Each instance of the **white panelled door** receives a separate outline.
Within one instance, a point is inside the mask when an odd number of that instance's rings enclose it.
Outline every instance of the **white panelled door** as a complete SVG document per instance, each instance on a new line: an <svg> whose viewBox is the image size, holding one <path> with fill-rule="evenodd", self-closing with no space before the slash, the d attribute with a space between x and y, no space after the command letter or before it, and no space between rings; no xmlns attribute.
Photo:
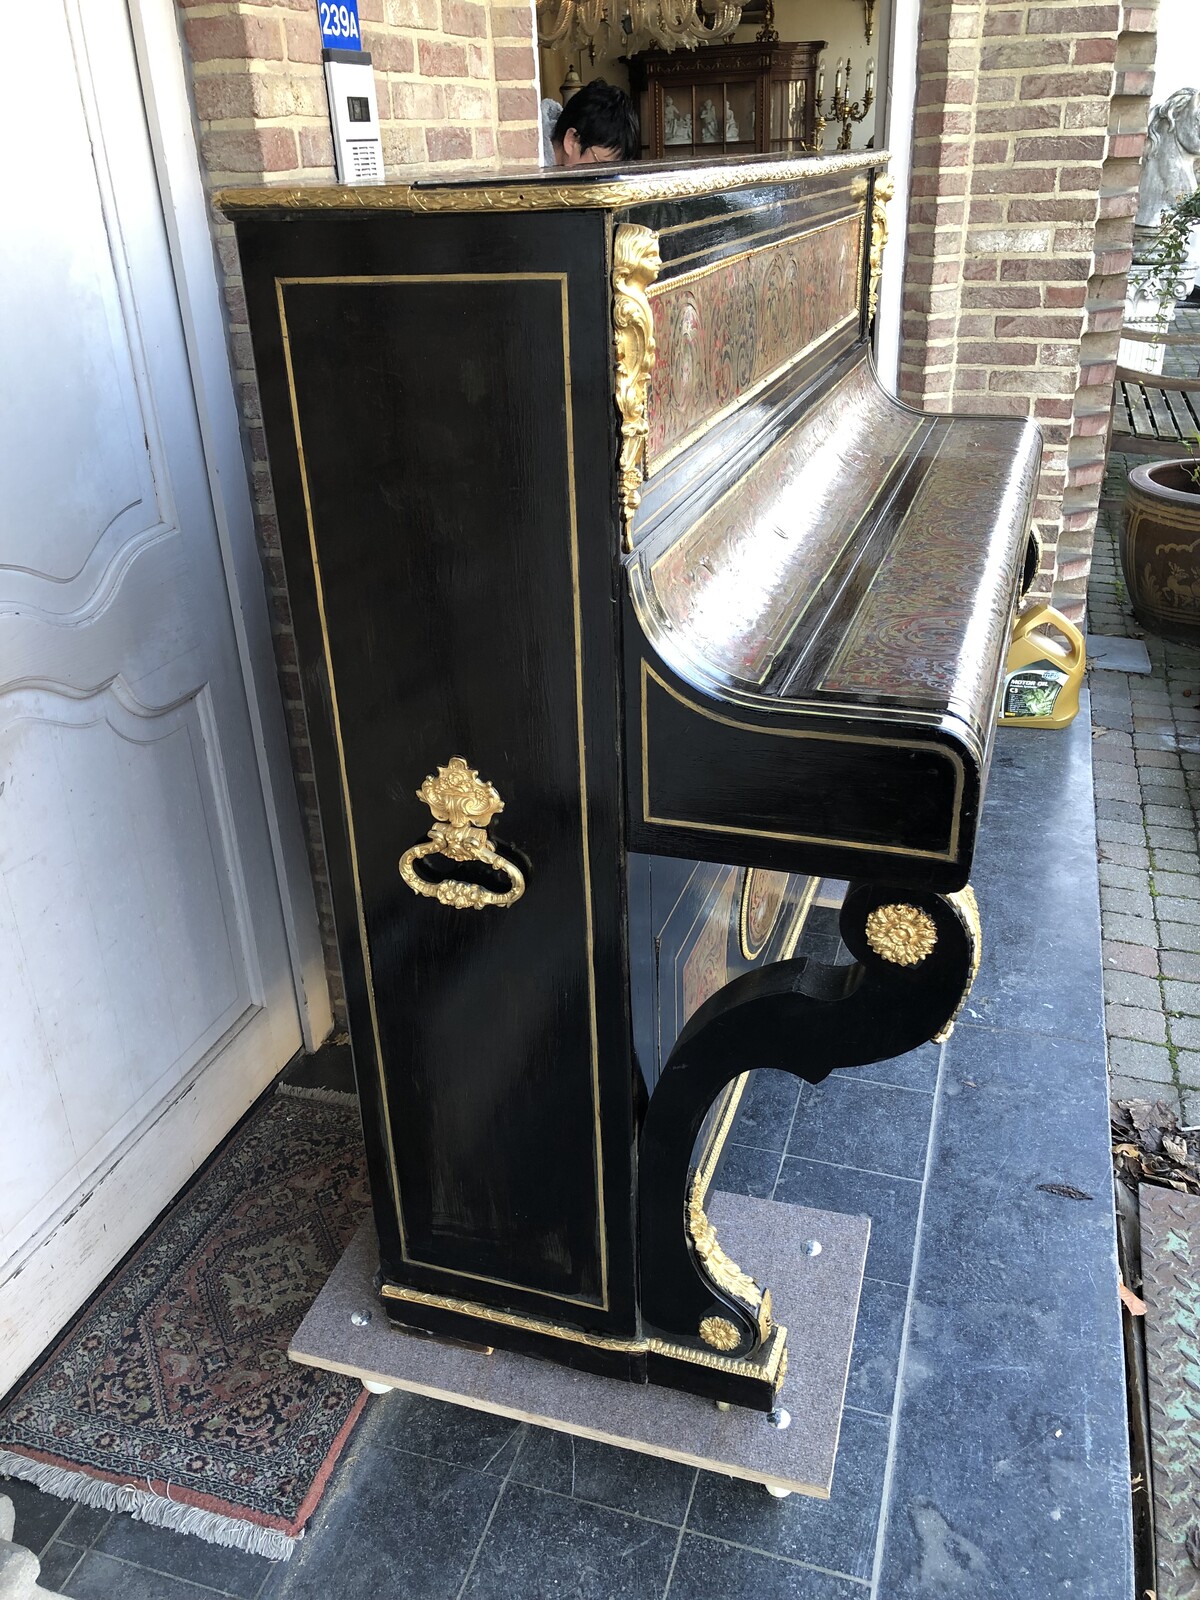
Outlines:
<svg viewBox="0 0 1200 1600"><path fill-rule="evenodd" d="M4 215L0 235L0 997L0 1394L11 1384L151 1221L300 1043L299 1019L259 776L125 0L44 0L35 71L21 50L0 51L0 121L5 131Z"/></svg>

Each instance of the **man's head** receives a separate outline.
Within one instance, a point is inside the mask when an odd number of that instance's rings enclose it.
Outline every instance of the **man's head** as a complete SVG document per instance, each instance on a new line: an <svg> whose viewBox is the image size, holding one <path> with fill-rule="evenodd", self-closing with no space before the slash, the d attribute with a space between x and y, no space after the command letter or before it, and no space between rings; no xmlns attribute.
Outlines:
<svg viewBox="0 0 1200 1600"><path fill-rule="evenodd" d="M640 141L637 119L630 98L618 88L597 78L575 93L559 115L551 137L556 164L565 167L633 159L639 153Z"/></svg>

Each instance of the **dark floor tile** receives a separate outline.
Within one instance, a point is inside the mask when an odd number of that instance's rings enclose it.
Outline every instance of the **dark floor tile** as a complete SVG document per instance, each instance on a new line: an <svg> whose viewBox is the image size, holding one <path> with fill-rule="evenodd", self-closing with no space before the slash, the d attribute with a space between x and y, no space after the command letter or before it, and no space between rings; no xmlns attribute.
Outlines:
<svg viewBox="0 0 1200 1600"><path fill-rule="evenodd" d="M175 1577L129 1565L110 1557L92 1551L85 1554L61 1592L73 1600L145 1600L213 1600L214 1590Z"/></svg>
<svg viewBox="0 0 1200 1600"><path fill-rule="evenodd" d="M689 1530L826 1568L850 1577L866 1579L871 1575L880 1515L890 1424L884 1419L849 1411L844 1414L830 1498L825 1501L797 1494L782 1500L771 1498L761 1486L701 1472L688 1519Z"/></svg>
<svg viewBox="0 0 1200 1600"><path fill-rule="evenodd" d="M846 1397L847 1403L865 1410L889 1414L893 1406L907 1295L907 1288L865 1278L863 1283Z"/></svg>
<svg viewBox="0 0 1200 1600"><path fill-rule="evenodd" d="M921 1186L913 1180L868 1173L785 1156L774 1199L848 1215L867 1215L872 1219L866 1266L867 1275L902 1285L909 1282L916 1232Z"/></svg>
<svg viewBox="0 0 1200 1600"><path fill-rule="evenodd" d="M1103 1095L1080 1062L1079 1092L1073 1114L1048 1114L1045 1097L1036 1087L1006 1082L1006 1071L1022 1074L1002 1034L979 1033L970 1043L970 1074L947 1063L909 1332L880 1600L906 1600L913 1594L958 1592L927 1587L929 1573L956 1574L972 1600L1071 1593L1083 1600L1131 1594L1127 1427L1113 1229L1107 1118ZM1043 1183L1069 1185L1091 1200L1048 1192Z"/></svg>
<svg viewBox="0 0 1200 1600"><path fill-rule="evenodd" d="M11 1478L0 1478L0 1492L13 1501L15 1513L14 1541L38 1554L62 1526L71 1509L71 1502L42 1492L24 1480Z"/></svg>
<svg viewBox="0 0 1200 1600"><path fill-rule="evenodd" d="M800 1089L800 1080L787 1073L770 1069L753 1071L740 1104L733 1137L740 1144L781 1152L785 1148Z"/></svg>
<svg viewBox="0 0 1200 1600"><path fill-rule="evenodd" d="M959 1026L946 1048L944 1092L952 1097L971 1084L1037 1091L1046 1112L1046 1131L1079 1114L1082 1096L1091 1095L1094 1108L1107 1115L1108 1082L1106 1056L1102 1039L1092 1042L1022 1030L996 1030L975 1025Z"/></svg>
<svg viewBox="0 0 1200 1600"><path fill-rule="evenodd" d="M89 1547L108 1524L114 1513L106 1509L77 1505L72 1510L64 1526L60 1529L58 1537L73 1545Z"/></svg>
<svg viewBox="0 0 1200 1600"><path fill-rule="evenodd" d="M1025 1029L1088 1040L1102 1039L1103 1019L1098 983L1099 911L1090 769L1090 731L1086 711L1057 737L1038 740L1038 730L999 729L974 867L982 921L982 962L963 1015L963 1022ZM1031 905L1054 906L1054 925L1070 935L1053 937L1031 913Z"/></svg>
<svg viewBox="0 0 1200 1600"><path fill-rule="evenodd" d="M677 1530L512 1483L504 1492L463 1595L479 1600L581 1600L657 1600L664 1592L678 1538Z"/></svg>
<svg viewBox="0 0 1200 1600"><path fill-rule="evenodd" d="M547 1429L531 1428L524 1438L512 1474L512 1481L552 1491L679 1527L684 1520L696 1475L695 1468L676 1462Z"/></svg>
<svg viewBox="0 0 1200 1600"><path fill-rule="evenodd" d="M363 1439L364 1445L380 1445L503 1476L515 1455L523 1425L512 1419L398 1390L372 1400Z"/></svg>
<svg viewBox="0 0 1200 1600"><path fill-rule="evenodd" d="M865 1600L869 1589L855 1582L784 1561L763 1553L737 1548L721 1541L687 1534L683 1540L668 1593L668 1600L732 1600L739 1596L753 1596L755 1600Z"/></svg>
<svg viewBox="0 0 1200 1600"><path fill-rule="evenodd" d="M860 1079L848 1073L835 1073L818 1085L805 1085L788 1145L788 1154L914 1179L923 1177L933 1108L932 1095Z"/></svg>
<svg viewBox="0 0 1200 1600"><path fill-rule="evenodd" d="M61 1591L73 1570L85 1553L84 1548L54 1539L41 1554L38 1583L41 1588L53 1591Z"/></svg>
<svg viewBox="0 0 1200 1600"><path fill-rule="evenodd" d="M115 1514L107 1523L92 1546L94 1552L181 1578L248 1600L256 1595L272 1564L266 1558L206 1541L192 1535L138 1521L126 1514Z"/></svg>
<svg viewBox="0 0 1200 1600"><path fill-rule="evenodd" d="M727 1145L713 1185L716 1189L763 1199L771 1199L774 1190L781 1159L779 1153L730 1143Z"/></svg>
<svg viewBox="0 0 1200 1600"><path fill-rule="evenodd" d="M936 1089L942 1046L931 1041L897 1058L871 1063L860 1068L847 1069L846 1076L850 1078L891 1084L931 1093Z"/></svg>
<svg viewBox="0 0 1200 1600"><path fill-rule="evenodd" d="M391 1596L404 1600L454 1600L501 1488L499 1478L393 1450L359 1450L336 1476L291 1563L276 1566L260 1592L263 1600L326 1600L342 1596L365 1600Z"/></svg>

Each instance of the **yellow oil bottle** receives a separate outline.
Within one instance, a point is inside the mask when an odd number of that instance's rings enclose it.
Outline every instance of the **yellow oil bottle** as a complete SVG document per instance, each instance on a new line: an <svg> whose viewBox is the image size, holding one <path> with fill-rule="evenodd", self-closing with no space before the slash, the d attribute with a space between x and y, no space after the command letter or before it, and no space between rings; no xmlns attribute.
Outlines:
<svg viewBox="0 0 1200 1600"><path fill-rule="evenodd" d="M1035 603L1016 618L1006 662L1000 719L1005 724L1059 728L1067 726L1078 713L1080 689L1086 665L1085 641L1079 630L1057 610L1047 604Z"/></svg>

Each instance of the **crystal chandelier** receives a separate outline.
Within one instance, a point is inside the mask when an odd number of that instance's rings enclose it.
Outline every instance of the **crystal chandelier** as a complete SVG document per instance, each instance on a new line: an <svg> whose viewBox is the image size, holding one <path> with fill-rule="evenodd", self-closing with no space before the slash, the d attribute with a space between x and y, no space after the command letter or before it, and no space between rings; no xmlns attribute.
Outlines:
<svg viewBox="0 0 1200 1600"><path fill-rule="evenodd" d="M609 56L652 48L671 50L681 47L695 49L697 45L729 36L740 22L742 3L732 4L727 0L715 0L715 10L705 15L695 0L537 0L540 42L543 46L572 53L586 49L593 58L598 53Z"/></svg>

